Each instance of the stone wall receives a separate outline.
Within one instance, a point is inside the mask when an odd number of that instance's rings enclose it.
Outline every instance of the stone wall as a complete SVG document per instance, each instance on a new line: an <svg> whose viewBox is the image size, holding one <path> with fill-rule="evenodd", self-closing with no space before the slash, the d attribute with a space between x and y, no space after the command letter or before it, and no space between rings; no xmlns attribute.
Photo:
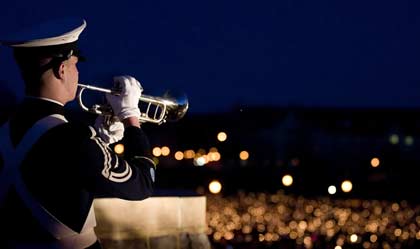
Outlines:
<svg viewBox="0 0 420 249"><path fill-rule="evenodd" d="M95 200L94 204L97 222L97 226L95 230L101 242L104 249L166 249L211 249L210 243L206 234L207 227L206 220L206 198L202 196L196 197L154 197L141 201L127 201L119 199L107 198Z"/></svg>

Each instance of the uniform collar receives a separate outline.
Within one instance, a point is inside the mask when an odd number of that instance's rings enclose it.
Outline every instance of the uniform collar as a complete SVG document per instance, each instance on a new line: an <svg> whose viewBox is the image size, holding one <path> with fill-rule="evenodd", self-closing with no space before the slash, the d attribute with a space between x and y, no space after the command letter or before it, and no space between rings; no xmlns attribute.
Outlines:
<svg viewBox="0 0 420 249"><path fill-rule="evenodd" d="M47 101L58 104L59 105L63 107L64 107L64 103L63 105L61 102L48 98L42 97L28 96L25 98L30 99L37 99Z"/></svg>

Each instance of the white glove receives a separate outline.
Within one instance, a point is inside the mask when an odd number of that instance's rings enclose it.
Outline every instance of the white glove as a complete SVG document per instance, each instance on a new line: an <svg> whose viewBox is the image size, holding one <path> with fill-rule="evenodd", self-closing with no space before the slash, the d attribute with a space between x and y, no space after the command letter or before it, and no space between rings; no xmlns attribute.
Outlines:
<svg viewBox="0 0 420 249"><path fill-rule="evenodd" d="M143 89L140 83L134 78L130 76L119 76L114 78L114 87L121 91L119 95L106 94L106 98L108 102L111 106L114 113L121 121L129 117L135 117L140 118L140 111L138 105L141 94Z"/></svg>
<svg viewBox="0 0 420 249"><path fill-rule="evenodd" d="M107 144L111 144L121 140L123 138L124 132L124 126L122 122L115 118L104 117L102 116L98 116L98 117L95 121L94 127L103 141Z"/></svg>

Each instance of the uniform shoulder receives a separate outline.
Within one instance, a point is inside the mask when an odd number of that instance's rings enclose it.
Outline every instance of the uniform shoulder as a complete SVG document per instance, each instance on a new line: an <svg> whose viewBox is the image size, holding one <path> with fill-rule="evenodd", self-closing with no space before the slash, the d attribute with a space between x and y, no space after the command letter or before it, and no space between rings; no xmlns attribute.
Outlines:
<svg viewBox="0 0 420 249"><path fill-rule="evenodd" d="M80 122L68 122L58 126L55 128L53 133L58 134L67 138L72 139L83 139L90 138L96 135L94 128L90 126Z"/></svg>

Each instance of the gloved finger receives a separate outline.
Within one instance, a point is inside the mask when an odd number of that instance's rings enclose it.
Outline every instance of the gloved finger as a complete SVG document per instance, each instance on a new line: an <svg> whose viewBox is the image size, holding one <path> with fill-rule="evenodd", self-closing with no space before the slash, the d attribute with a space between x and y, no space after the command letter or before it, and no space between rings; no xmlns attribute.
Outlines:
<svg viewBox="0 0 420 249"><path fill-rule="evenodd" d="M115 143L122 140L123 138L123 133L115 133L114 135L113 133L111 137L110 135L109 142L110 143Z"/></svg>
<svg viewBox="0 0 420 249"><path fill-rule="evenodd" d="M115 132L120 130L124 131L124 126L122 122L118 121L117 121L113 123L112 123L109 128L109 129L111 132Z"/></svg>
<svg viewBox="0 0 420 249"><path fill-rule="evenodd" d="M135 80L135 82L141 94L143 92L143 88L141 84L138 80Z"/></svg>
<svg viewBox="0 0 420 249"><path fill-rule="evenodd" d="M122 76L116 76L114 77L114 81L116 85L115 87L118 87L122 95L126 95L129 93L135 92L136 93L140 92L140 94L142 93L143 89L139 81L133 77L129 75L124 75Z"/></svg>
<svg viewBox="0 0 420 249"><path fill-rule="evenodd" d="M114 87L118 89L121 93L121 94L125 94L126 92L127 85L128 83L128 79L124 76L117 76L113 78L114 82Z"/></svg>
<svg viewBox="0 0 420 249"><path fill-rule="evenodd" d="M127 92L131 92L133 88L133 78L128 76L124 76L126 85L125 84L126 90Z"/></svg>
<svg viewBox="0 0 420 249"><path fill-rule="evenodd" d="M130 88L130 89L135 88L143 89L142 88L140 82L135 78L129 75L125 75L122 77L126 79L125 80L129 82L128 84Z"/></svg>
<svg viewBox="0 0 420 249"><path fill-rule="evenodd" d="M128 75L124 76L126 79L128 83L127 85L127 89L128 88L133 91L134 91L134 88L135 90L137 86L138 88L137 82L136 84L137 80L135 78Z"/></svg>
<svg viewBox="0 0 420 249"><path fill-rule="evenodd" d="M125 131L119 130L115 131L112 131L111 133L112 135L117 141L122 139L124 135L123 136L124 132Z"/></svg>

